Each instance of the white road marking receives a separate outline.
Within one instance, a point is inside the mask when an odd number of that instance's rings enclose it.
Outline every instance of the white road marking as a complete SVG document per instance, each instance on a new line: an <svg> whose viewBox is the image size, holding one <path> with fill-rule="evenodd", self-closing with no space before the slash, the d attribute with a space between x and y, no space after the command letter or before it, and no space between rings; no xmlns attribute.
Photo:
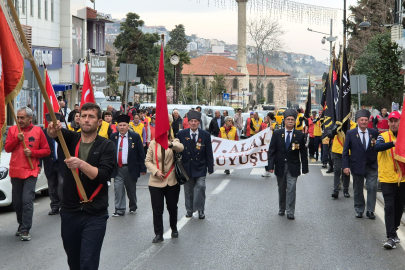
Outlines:
<svg viewBox="0 0 405 270"><path fill-rule="evenodd" d="M259 168L253 168L250 174L253 175L261 175L265 173L265 168L263 167Z"/></svg>
<svg viewBox="0 0 405 270"><path fill-rule="evenodd" d="M164 237L165 241L159 244L154 244L140 254L123 269L126 270L131 270L138 269L142 267L143 263L150 259L155 255L168 244L171 240L171 229L164 233L163 237ZM198 212L195 212L191 218L187 218L184 216L177 222L177 226L178 232L188 223L193 219L198 218ZM224 179L211 194L207 197L206 202L209 200L211 195L216 195L223 191L228 184L232 180Z"/></svg>
<svg viewBox="0 0 405 270"><path fill-rule="evenodd" d="M223 172L225 171L221 169L217 169L213 174L222 174L227 175ZM230 170L230 174L231 173L235 170Z"/></svg>
<svg viewBox="0 0 405 270"><path fill-rule="evenodd" d="M321 171L324 177L325 176L329 176L333 177L335 175L332 173L328 174L325 172L329 169L321 169Z"/></svg>
<svg viewBox="0 0 405 270"><path fill-rule="evenodd" d="M227 179L224 179L211 194L212 195L216 195L223 191L226 186L228 185L231 180Z"/></svg>

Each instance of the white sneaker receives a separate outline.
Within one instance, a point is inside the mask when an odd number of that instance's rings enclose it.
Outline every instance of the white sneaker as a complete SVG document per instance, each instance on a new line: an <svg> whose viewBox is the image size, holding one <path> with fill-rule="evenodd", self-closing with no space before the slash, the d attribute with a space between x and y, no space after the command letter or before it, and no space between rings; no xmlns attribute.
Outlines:
<svg viewBox="0 0 405 270"><path fill-rule="evenodd" d="M267 171L261 176L264 177L271 177L271 173Z"/></svg>

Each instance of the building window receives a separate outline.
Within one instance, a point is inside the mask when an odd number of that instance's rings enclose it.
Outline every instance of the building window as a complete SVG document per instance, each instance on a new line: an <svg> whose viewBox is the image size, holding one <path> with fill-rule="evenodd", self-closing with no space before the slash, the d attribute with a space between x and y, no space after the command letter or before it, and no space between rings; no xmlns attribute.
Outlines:
<svg viewBox="0 0 405 270"><path fill-rule="evenodd" d="M25 10L26 8L26 0L22 0L22 14L26 14Z"/></svg>
<svg viewBox="0 0 405 270"><path fill-rule="evenodd" d="M206 84L206 80L203 76L202 83L202 84L205 88Z"/></svg>
<svg viewBox="0 0 405 270"><path fill-rule="evenodd" d="M271 82L269 82L267 86L267 103L272 104L274 103L274 84Z"/></svg>
<svg viewBox="0 0 405 270"><path fill-rule="evenodd" d="M238 84L238 79L236 78L233 79L233 84L232 88L236 90L238 90L239 89Z"/></svg>
<svg viewBox="0 0 405 270"><path fill-rule="evenodd" d="M30 0L30 14L33 18L34 14L34 0Z"/></svg>
<svg viewBox="0 0 405 270"><path fill-rule="evenodd" d="M54 22L54 0L51 0L51 21Z"/></svg>
<svg viewBox="0 0 405 270"><path fill-rule="evenodd" d="M44 4L45 8L45 20L48 20L48 0L45 0Z"/></svg>
<svg viewBox="0 0 405 270"><path fill-rule="evenodd" d="M38 0L38 18L41 19L41 0Z"/></svg>

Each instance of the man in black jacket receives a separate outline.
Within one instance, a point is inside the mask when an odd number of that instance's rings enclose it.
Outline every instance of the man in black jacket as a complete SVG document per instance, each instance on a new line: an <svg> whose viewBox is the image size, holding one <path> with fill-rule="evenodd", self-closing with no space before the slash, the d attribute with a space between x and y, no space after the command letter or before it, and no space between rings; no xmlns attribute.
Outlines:
<svg viewBox="0 0 405 270"><path fill-rule="evenodd" d="M224 126L225 122L223 115L222 117L219 110L216 110L215 112L215 116L211 121L209 127L209 133L217 138L220 131L220 128Z"/></svg>
<svg viewBox="0 0 405 270"><path fill-rule="evenodd" d="M42 158L41 157L40 166L43 160L43 167L45 174L47 178L49 195L51 202L50 204L51 210L48 214L51 215L58 215L61 207L63 195L63 187L64 163L65 157L63 152L56 141L47 134L47 129L42 129L48 142L51 152L49 156ZM45 116L49 124L51 120L49 113L48 112ZM55 113L58 120L61 114Z"/></svg>
<svg viewBox="0 0 405 270"><path fill-rule="evenodd" d="M295 210L296 188L297 177L301 174L300 166L302 161L302 173L304 174L308 173L308 161L304 138L304 134L300 131L294 129L297 113L295 110L289 109L284 112L285 129L274 130L268 152L268 168L270 173L274 172L277 177L279 197L279 210L278 215L283 216L287 209L287 218L291 220L295 219L294 214Z"/></svg>
<svg viewBox="0 0 405 270"><path fill-rule="evenodd" d="M63 190L63 199L60 213L61 217L61 231L64 248L67 254L70 269L98 269L101 249L105 234L108 215L108 190L107 181L110 179L116 163L116 150L113 142L98 135L97 130L102 123L101 110L99 106L93 103L86 103L82 105L80 119L81 133L79 133L63 129L59 121L55 128L51 122L48 128L48 135L59 143L57 136L57 130L61 130L71 156L71 158L65 160L65 172ZM88 196L88 201L84 200L84 194L79 192L71 170L76 170L83 186L84 192Z"/></svg>
<svg viewBox="0 0 405 270"><path fill-rule="evenodd" d="M136 184L139 177L146 174L145 158L143 146L141 138L136 132L129 131L129 127L130 117L126 115L121 115L117 117L117 126L118 132L113 133L110 137L110 139L114 144L117 151L117 162L118 166L114 171L112 176L114 179L115 201L115 211L112 216L117 217L125 215L126 207L125 188L129 202L129 207L130 213L134 214L137 209Z"/></svg>
<svg viewBox="0 0 405 270"><path fill-rule="evenodd" d="M172 113L173 118L172 127L173 133L175 138L177 138L178 132L183 129L183 120L180 115L178 111L178 110L174 109Z"/></svg>

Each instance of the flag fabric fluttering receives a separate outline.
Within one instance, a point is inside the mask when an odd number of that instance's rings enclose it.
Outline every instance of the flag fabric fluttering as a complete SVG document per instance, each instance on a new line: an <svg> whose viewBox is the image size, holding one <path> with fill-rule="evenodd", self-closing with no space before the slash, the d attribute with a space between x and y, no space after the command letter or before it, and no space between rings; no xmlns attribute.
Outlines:
<svg viewBox="0 0 405 270"><path fill-rule="evenodd" d="M328 132L332 130L334 126L336 120L335 117L335 109L333 96L332 87L333 78L332 71L332 63L331 65L329 75L326 82L325 95L324 111L323 112L324 126L323 124L324 129L323 138L327 137Z"/></svg>
<svg viewBox="0 0 405 270"><path fill-rule="evenodd" d="M84 77L82 92L80 107L80 109L82 105L89 102L92 103L96 103L92 86L90 79L89 69L88 68L88 64L86 64L86 67Z"/></svg>
<svg viewBox="0 0 405 270"><path fill-rule="evenodd" d="M169 119L168 114L167 101L165 80L164 69L164 43L162 39L159 69L157 89L156 104L156 123L157 123L155 131L155 139L157 143L159 143L166 151L168 148L168 137L167 132L169 131L170 127Z"/></svg>
<svg viewBox="0 0 405 270"><path fill-rule="evenodd" d="M24 76L23 72L24 70L24 59L21 50L23 50L22 45L16 44L22 42L16 38L18 37L9 26L11 21L7 10L4 3L0 1L0 68L0 140L0 150L2 145L2 140L1 136L5 133L6 125L5 119L7 102L8 103L17 96L23 86Z"/></svg>
<svg viewBox="0 0 405 270"><path fill-rule="evenodd" d="M310 77L308 80L308 90L306 104L304 115L305 119L309 119L311 116L311 103L312 99L311 94L311 86Z"/></svg>
<svg viewBox="0 0 405 270"><path fill-rule="evenodd" d="M351 106L351 87L350 82L349 69L347 61L346 49L343 49L343 52L341 56L341 61L340 68L341 66L340 77L340 86L341 100L339 112L340 112L340 122L343 124L341 129L345 135L350 128Z"/></svg>
<svg viewBox="0 0 405 270"><path fill-rule="evenodd" d="M399 174L398 185L400 185L400 183L405 177L405 120L401 120L399 125L395 147L394 156L396 161L395 164L399 166L395 167L399 167L398 172ZM404 101L405 103L405 99L404 97Z"/></svg>
<svg viewBox="0 0 405 270"><path fill-rule="evenodd" d="M52 83L49 76L47 69L45 69L45 85L46 91L52 105L54 113L59 111L59 104L53 88ZM46 129L48 127L48 123L46 120L45 115L49 112L45 102L44 103L44 112L43 117L44 121L43 122Z"/></svg>

